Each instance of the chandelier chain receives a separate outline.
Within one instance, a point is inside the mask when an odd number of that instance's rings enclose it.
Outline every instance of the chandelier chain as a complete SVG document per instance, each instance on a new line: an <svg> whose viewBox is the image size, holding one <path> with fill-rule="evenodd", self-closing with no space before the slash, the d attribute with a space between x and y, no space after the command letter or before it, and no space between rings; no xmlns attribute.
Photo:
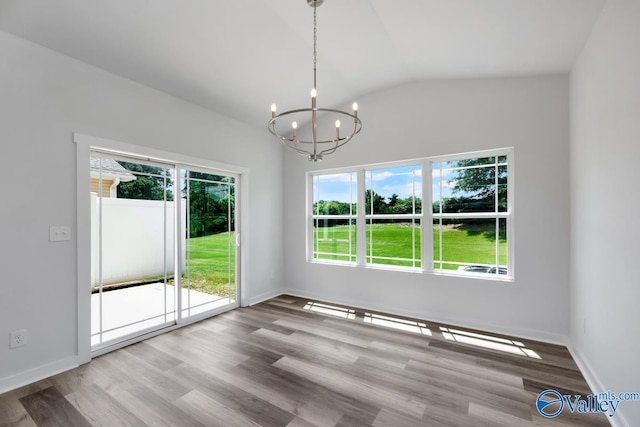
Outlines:
<svg viewBox="0 0 640 427"><path fill-rule="evenodd" d="M314 20L313 41L313 64L314 76L313 87L317 89L316 86L316 79L317 57L317 17L316 13L317 5L317 1L314 1L313 5L314 17L313 15Z"/></svg>

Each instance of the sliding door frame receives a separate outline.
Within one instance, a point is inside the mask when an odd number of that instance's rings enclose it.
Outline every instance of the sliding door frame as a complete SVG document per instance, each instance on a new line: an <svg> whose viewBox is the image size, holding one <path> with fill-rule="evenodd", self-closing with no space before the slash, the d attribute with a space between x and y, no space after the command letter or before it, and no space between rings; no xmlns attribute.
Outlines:
<svg viewBox="0 0 640 427"><path fill-rule="evenodd" d="M179 169L186 166L228 173L237 177L235 187L240 197L235 200L237 241L236 284L239 291L236 306L247 306L249 301L248 295L249 279L247 275L249 231L248 227L249 169L247 168L135 145L118 141L74 133L73 138L76 144L77 164L77 228L76 232L77 250L77 348L78 364L88 363L93 357L153 336L196 322L229 309L228 307L183 319L175 325L120 342L111 347L105 347L95 352L91 350L91 293L88 284L91 280L91 223L90 200L90 168L89 164L90 152L93 150L135 158L173 164Z"/></svg>

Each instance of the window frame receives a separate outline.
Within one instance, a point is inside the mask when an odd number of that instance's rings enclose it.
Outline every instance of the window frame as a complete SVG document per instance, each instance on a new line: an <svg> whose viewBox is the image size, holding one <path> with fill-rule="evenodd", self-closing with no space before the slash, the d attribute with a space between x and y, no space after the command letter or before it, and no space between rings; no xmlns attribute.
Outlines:
<svg viewBox="0 0 640 427"><path fill-rule="evenodd" d="M422 269L422 234L423 230L422 223L423 218L422 213L416 213L416 204L415 202L417 189L414 184L413 205L413 213L407 214L387 214L375 213L366 211L366 191L370 189L375 192L375 186L371 185L371 189L367 185L369 182L374 183L373 175L367 178L367 174L377 170L386 169L394 169L406 167L420 167L420 170L424 170L424 162L422 160L415 162L406 162L408 163L390 165L388 164L371 166L363 168L364 190L365 201L363 206L365 226L364 235L365 244L364 257L364 264L367 266L376 266L395 267L391 264L378 263L373 262L373 259L385 259L397 261L412 262L413 266L394 266L399 268L416 269ZM367 234L366 226L372 227L374 220L384 220L386 219L394 220L403 219L407 219L412 220L412 225L416 221L420 223L419 229L420 231L419 241L420 245L420 250L417 255L415 251L415 239L412 237L412 249L413 259L390 258L373 255L373 233L371 227ZM421 174L419 194L423 194L424 179ZM421 204L421 212L425 205ZM420 267L416 267L416 263L420 263ZM356 253L358 248L356 246Z"/></svg>
<svg viewBox="0 0 640 427"><path fill-rule="evenodd" d="M358 236L359 234L357 226L358 222L358 209L354 215L352 208L353 204L359 205L359 196L360 190L358 186L360 181L359 174L352 170L350 171L341 171L318 174L314 174L308 177L309 187L307 193L310 205L308 210L309 214L311 227L310 226L311 233L308 240L307 249L308 254L307 258L316 261L328 263L351 264L358 262L357 258ZM355 174L356 194L356 198L350 197L350 214L321 214L314 212L313 206L316 194L314 192L314 180L316 177L342 174L344 173ZM340 220L340 219L349 221L356 220L356 238L356 252L351 255L351 239L349 239L349 254L336 253L334 256L354 258L354 261L334 260L322 258L314 258L315 255L322 252L316 250L316 236L314 230L315 221L326 220ZM353 196L353 180L349 184L350 196Z"/></svg>
<svg viewBox="0 0 640 427"><path fill-rule="evenodd" d="M513 147L495 149L380 163L313 171L307 172L306 210L307 214L306 229L306 261L310 263L331 264L358 267L453 276L513 282L515 277L514 258L514 169L514 151ZM434 163L447 162L467 159L507 156L507 211L469 213L433 214L432 168ZM507 274L470 273L463 271L436 268L433 251L433 220L444 216L448 218L478 218L505 219L506 235ZM356 261L340 261L314 258L314 218L313 205L314 177L340 173L356 173L356 186L357 190L356 201ZM365 197L366 187L365 173L370 170L420 165L422 169L422 208L420 214L378 214L370 215L366 211ZM410 267L372 263L368 263L366 226L370 219L398 219L402 217L414 219L420 222L420 267Z"/></svg>

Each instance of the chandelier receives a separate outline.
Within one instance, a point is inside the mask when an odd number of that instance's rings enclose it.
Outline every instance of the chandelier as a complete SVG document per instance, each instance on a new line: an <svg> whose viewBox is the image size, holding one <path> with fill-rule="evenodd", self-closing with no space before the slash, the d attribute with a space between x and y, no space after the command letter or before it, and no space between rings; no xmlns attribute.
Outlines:
<svg viewBox="0 0 640 427"><path fill-rule="evenodd" d="M322 161L324 155L331 154L351 140L362 129L362 123L357 114L358 106L354 101L351 113L335 109L317 107L317 21L316 8L322 4L324 0L307 0L308 5L313 7L313 87L311 91L311 107L291 110L276 114L276 104L271 104L271 119L268 124L269 131L279 139L281 143L293 149L300 154L306 156L309 161L317 162ZM336 116L335 129L330 129L326 135L319 137L318 122L318 113ZM309 120L310 115L310 136L303 138L298 137L298 119L304 124ZM290 128L284 126L280 128L276 125L280 118L285 118L286 115L288 119L293 119ZM341 117L344 121L353 123L351 130L341 135Z"/></svg>

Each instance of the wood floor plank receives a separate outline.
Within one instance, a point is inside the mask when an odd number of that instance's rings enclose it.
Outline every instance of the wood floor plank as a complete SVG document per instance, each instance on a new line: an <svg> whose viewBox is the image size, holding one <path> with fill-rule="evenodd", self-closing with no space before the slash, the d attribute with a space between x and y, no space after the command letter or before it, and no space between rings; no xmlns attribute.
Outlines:
<svg viewBox="0 0 640 427"><path fill-rule="evenodd" d="M532 427L533 425L532 420L525 420L519 417L514 416L507 412L484 406L471 402L469 406L468 414L472 417L476 417L493 426L500 427Z"/></svg>
<svg viewBox="0 0 640 427"><path fill-rule="evenodd" d="M579 372L574 371L542 364L528 360L522 360L515 357L497 357L492 353L484 353L478 349L471 351L467 348L458 348L454 345L448 344L444 346L440 346L438 342L432 342L431 349L433 352L441 355L446 358L451 358L459 360L465 360L486 368L493 369L518 376L525 377L538 381L546 382L561 387L579 390L588 390L589 388L586 382Z"/></svg>
<svg viewBox="0 0 640 427"><path fill-rule="evenodd" d="M55 387L50 387L19 399L33 421L40 426L44 425L53 427L58 426L62 427L69 426L87 427L91 426L87 419L72 405L66 399Z"/></svg>
<svg viewBox="0 0 640 427"><path fill-rule="evenodd" d="M309 381L305 378L290 372L278 368L271 365L257 364L247 362L238 366L238 369L243 369L244 373L238 373L239 376L249 376L255 381L268 388L272 394L279 394L291 404L289 411L319 426L333 426L344 414L372 422L379 409L378 407L359 400L348 394L342 394Z"/></svg>
<svg viewBox="0 0 640 427"><path fill-rule="evenodd" d="M417 424L415 418L407 416L401 412L397 412L387 408L382 408L374 421L372 425L376 427L386 427L390 426L399 427L413 427Z"/></svg>
<svg viewBox="0 0 640 427"><path fill-rule="evenodd" d="M225 348L233 355L237 355L237 362L242 363L249 359L262 359L266 362L273 363L283 355L253 345L246 340L242 340L237 337L230 337L226 335L216 334L204 329L195 332L191 335L206 341L215 342L215 345ZM261 330L268 331L273 331L269 329L259 329L256 333ZM279 332L273 332L279 335L283 335ZM237 365L234 360L232 364Z"/></svg>
<svg viewBox="0 0 640 427"><path fill-rule="evenodd" d="M280 426L288 424L295 416L264 400L258 398L250 393L212 376L201 370L186 364L182 364L167 371L167 375L186 386L190 385L198 391L228 408L236 411L256 423L266 426Z"/></svg>
<svg viewBox="0 0 640 427"><path fill-rule="evenodd" d="M317 424L311 423L300 417L295 417L288 425L287 423L287 427L314 427L319 425ZM335 425L335 422L334 424L331 425Z"/></svg>
<svg viewBox="0 0 640 427"><path fill-rule="evenodd" d="M254 312L246 309L239 309L231 313L230 312L228 317L245 324L248 326L256 328L273 330L282 334L289 335L297 330L295 329L289 328L276 324L275 322L280 319L277 315L270 315L266 313L254 314Z"/></svg>
<svg viewBox="0 0 640 427"><path fill-rule="evenodd" d="M364 339L326 326L320 322L316 323L304 319L293 321L286 319L281 319L273 323L290 328L294 328L298 331L303 331L312 335L316 335L344 343L366 348L371 344L371 340Z"/></svg>
<svg viewBox="0 0 640 427"><path fill-rule="evenodd" d="M440 355L434 355L426 361L422 361L410 360L406 365L406 370L427 373L430 368L437 367L456 373L458 373L488 380L509 386L521 389L523 388L523 378L512 374L502 372L496 369L488 368L471 363L457 360L452 358L447 358Z"/></svg>
<svg viewBox="0 0 640 427"><path fill-rule="evenodd" d="M81 387L94 384L98 384L102 386L106 386L112 383L113 379L103 374L100 371L89 365L84 365L72 370L63 372L52 377L50 379L51 384L55 386L63 395L67 395Z"/></svg>
<svg viewBox="0 0 640 427"><path fill-rule="evenodd" d="M37 425L31 417L23 405L19 400L5 398L0 400L0 427L36 427Z"/></svg>
<svg viewBox="0 0 640 427"><path fill-rule="evenodd" d="M297 374L307 378L315 383L343 394L349 393L360 400L367 401L380 407L387 405L397 408L417 418L421 418L424 412L425 404L415 400L403 396L402 394L390 389L379 389L361 378L356 378L343 372L339 372L323 366L315 364L311 364L286 356L274 363L274 366Z"/></svg>
<svg viewBox="0 0 640 427"><path fill-rule="evenodd" d="M87 425L92 425L95 427L145 427L145 423L140 420L134 413L130 411L114 399L103 389L95 385L82 387L65 397L89 422ZM67 426L75 426L75 424L67 424ZM100 402L99 406L95 402Z"/></svg>
<svg viewBox="0 0 640 427"><path fill-rule="evenodd" d="M254 427L262 425L254 422L235 411L223 405L206 395L194 389L193 391L182 397L175 402L176 406L181 409L203 425L215 427Z"/></svg>
<svg viewBox="0 0 640 427"><path fill-rule="evenodd" d="M405 347L411 348L417 351L421 351L429 346L430 336L426 335L403 332L396 329L391 329L380 326L362 322L358 323L352 322L345 322L344 319L331 318L323 319L323 325L328 325L337 330L371 340L372 341L377 340Z"/></svg>
<svg viewBox="0 0 640 427"><path fill-rule="evenodd" d="M133 386L140 384L154 390L168 401L172 401L182 396L191 390L170 379L161 371L145 361L125 351L120 350L96 358L90 363L97 369L101 371L104 376L111 378L113 385L126 384ZM108 388L108 386L102 388Z"/></svg>
<svg viewBox="0 0 640 427"><path fill-rule="evenodd" d="M183 411L172 403L166 400L149 388L138 384L133 385L126 383L118 385L112 386L105 391L125 408L132 413L144 423L151 426L165 426L170 427L174 426L189 427L203 427L206 425L199 422Z"/></svg>
<svg viewBox="0 0 640 427"><path fill-rule="evenodd" d="M158 349L143 341L134 345L128 346L123 349L123 351L127 352L162 371L169 369L182 363L181 359L174 357L163 351Z"/></svg>

